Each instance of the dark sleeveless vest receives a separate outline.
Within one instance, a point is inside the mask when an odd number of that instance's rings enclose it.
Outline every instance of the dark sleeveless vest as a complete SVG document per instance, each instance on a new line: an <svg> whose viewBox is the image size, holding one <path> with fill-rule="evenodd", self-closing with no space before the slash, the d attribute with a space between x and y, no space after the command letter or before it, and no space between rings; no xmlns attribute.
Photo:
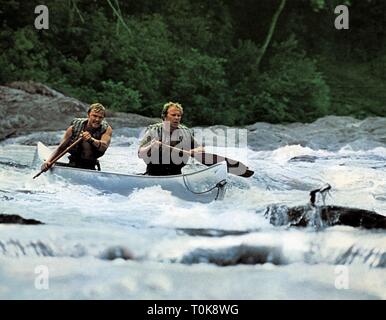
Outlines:
<svg viewBox="0 0 386 320"><path fill-rule="evenodd" d="M186 164L189 158L184 156L182 162L178 164L173 163L172 161L169 163L162 163L162 152L171 152L169 148L160 146L158 156L158 163L147 163L146 174L155 176L172 175L176 175L181 174L181 170ZM178 143L183 140L190 144L188 147L186 144L185 148L190 149L193 147L192 142L192 135L190 131L186 126L180 125L179 130L181 130L181 136L179 137L179 141L174 141ZM162 123L158 123L160 124L151 125L149 130L152 130L154 135L158 137L161 141L163 137L163 130ZM182 156L181 152L179 156Z"/></svg>
<svg viewBox="0 0 386 320"><path fill-rule="evenodd" d="M87 118L76 118L71 122L72 128L72 134L70 144L74 142L78 139L82 131L84 130L88 120ZM95 130L89 131L91 135L94 139L100 140L102 136L106 131L109 125L105 120L103 120L100 127ZM77 159L81 160L81 150L83 144L79 143L69 151L73 159ZM93 145L92 149L93 153L93 157L96 161L100 157L104 155L105 152L98 151Z"/></svg>

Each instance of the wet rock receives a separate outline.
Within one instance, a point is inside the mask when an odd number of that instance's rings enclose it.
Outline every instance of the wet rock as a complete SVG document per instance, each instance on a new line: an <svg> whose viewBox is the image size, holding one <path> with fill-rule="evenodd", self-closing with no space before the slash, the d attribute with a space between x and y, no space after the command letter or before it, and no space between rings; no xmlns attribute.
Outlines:
<svg viewBox="0 0 386 320"><path fill-rule="evenodd" d="M0 140L40 131L52 131L65 130L70 124L75 117L86 117L89 105L74 98L69 97L40 83L32 82L14 82L0 87ZM121 127L144 127L159 121L157 118L149 118L134 114L107 112L107 119L114 129Z"/></svg>
<svg viewBox="0 0 386 320"><path fill-rule="evenodd" d="M162 120L159 118L151 118L140 115L130 113L116 112L107 112L107 114L106 118L109 123L114 129L130 127L131 128L147 127L148 126L159 122Z"/></svg>
<svg viewBox="0 0 386 320"><path fill-rule="evenodd" d="M196 228L177 228L177 231L180 231L191 236L215 237L235 236L239 235L243 235L248 233L251 231L231 230L212 229Z"/></svg>
<svg viewBox="0 0 386 320"><path fill-rule="evenodd" d="M386 252L381 248L364 248L359 245L353 245L340 255L336 259L335 264L340 265L349 265L355 263L353 262L358 262L369 266L373 268L386 268Z"/></svg>
<svg viewBox="0 0 386 320"><path fill-rule="evenodd" d="M322 219L327 222L331 225L346 225L354 227L360 227L368 229L386 229L386 217L379 214L373 211L366 210L362 209L351 208L336 206L328 206L322 209Z"/></svg>
<svg viewBox="0 0 386 320"><path fill-rule="evenodd" d="M247 126L248 132L248 144L251 149L256 151L265 150L274 150L289 145L299 145L303 147L308 147L314 150L322 149L336 151L348 145L354 150L369 150L378 147L384 147L386 140L386 118L378 117L370 117L364 120L359 120L351 117L331 116L327 116L310 123L294 123L282 125L272 124L260 122Z"/></svg>
<svg viewBox="0 0 386 320"><path fill-rule="evenodd" d="M33 146L35 147L38 141L39 141L48 146L57 145L59 141L61 141L62 138L65 131L63 130L64 131L59 131L39 132L41 131L34 132L30 134L14 137L12 137L8 138L7 143L10 144L18 144L22 145Z"/></svg>
<svg viewBox="0 0 386 320"><path fill-rule="evenodd" d="M287 262L282 253L281 248L273 246L261 246L239 245L237 246L229 247L216 250L214 249L205 249L199 248L192 251L183 256L181 263L189 264L204 263L212 263L221 266L228 266L242 264L250 264L248 265L271 263L277 265L285 265Z"/></svg>
<svg viewBox="0 0 386 320"><path fill-rule="evenodd" d="M52 89L45 85L40 83L29 81L25 82L21 81L16 81L6 84L7 87L21 90L31 94L36 94L53 97L64 97L64 95L56 90Z"/></svg>
<svg viewBox="0 0 386 320"><path fill-rule="evenodd" d="M32 225L45 224L37 220L31 219L26 219L18 215L0 214L0 224L17 224Z"/></svg>
<svg viewBox="0 0 386 320"><path fill-rule="evenodd" d="M131 251L127 248L123 246L115 246L107 248L100 256L102 259L111 260L119 259L128 260L133 260L134 256Z"/></svg>
<svg viewBox="0 0 386 320"><path fill-rule="evenodd" d="M377 213L376 212L362 209L328 205L329 206L315 207L309 205L292 207L274 205L267 208L265 215L270 221L270 223L276 226L281 226L283 225L301 227L314 226L323 226L325 227L337 225L345 225L355 227L359 227L367 229L386 229L386 217Z"/></svg>
<svg viewBox="0 0 386 320"><path fill-rule="evenodd" d="M304 156L299 156L291 158L289 161L290 162L305 162L314 163L317 159L317 157L316 156L302 155Z"/></svg>

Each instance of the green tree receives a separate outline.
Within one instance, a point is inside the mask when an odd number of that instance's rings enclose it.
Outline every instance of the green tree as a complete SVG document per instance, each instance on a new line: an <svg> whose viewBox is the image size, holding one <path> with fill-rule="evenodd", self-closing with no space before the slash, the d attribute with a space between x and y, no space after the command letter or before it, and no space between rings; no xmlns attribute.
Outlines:
<svg viewBox="0 0 386 320"><path fill-rule="evenodd" d="M104 90L98 94L98 101L100 101L110 109L112 110L119 111L134 113L139 113L141 109L141 94L137 91L127 87L121 82L117 83L111 80L101 82Z"/></svg>
<svg viewBox="0 0 386 320"><path fill-rule="evenodd" d="M212 124L217 123L222 120L226 99L223 97L227 87L226 85L224 67L224 60L220 58L216 58L201 54L196 50L192 50L178 59L174 65L174 80L172 86L171 94L170 98L182 102L186 109L186 115L185 120L192 124Z"/></svg>
<svg viewBox="0 0 386 320"><path fill-rule="evenodd" d="M286 41L275 45L274 50L275 53L269 62L271 66L259 77L261 92L259 95L259 102L264 111L271 110L266 120L272 122L312 121L319 117L328 114L330 103L329 87L325 82L321 73L317 70L317 66L315 61L307 57L305 52L298 48L298 43L293 36Z"/></svg>

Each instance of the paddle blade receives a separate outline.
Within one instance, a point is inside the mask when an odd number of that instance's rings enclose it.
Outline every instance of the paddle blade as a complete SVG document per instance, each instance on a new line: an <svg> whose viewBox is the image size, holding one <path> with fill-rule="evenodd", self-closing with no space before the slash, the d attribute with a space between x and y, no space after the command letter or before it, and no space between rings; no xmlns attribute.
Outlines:
<svg viewBox="0 0 386 320"><path fill-rule="evenodd" d="M248 178L254 175L254 171L248 169L245 171L246 172L239 176L241 176L247 178Z"/></svg>
<svg viewBox="0 0 386 320"><path fill-rule="evenodd" d="M196 153L198 154L194 154L194 158L205 165L210 166L217 163L224 161L226 161L227 165L228 172L235 175L243 177L251 177L254 173L254 171L248 169L248 167L242 163L238 161L224 157L219 155L208 153Z"/></svg>
<svg viewBox="0 0 386 320"><path fill-rule="evenodd" d="M229 173L239 176L244 177L251 177L254 173L254 171L248 169L248 167L242 163L238 161L227 158L225 158L225 160L227 163L227 168Z"/></svg>

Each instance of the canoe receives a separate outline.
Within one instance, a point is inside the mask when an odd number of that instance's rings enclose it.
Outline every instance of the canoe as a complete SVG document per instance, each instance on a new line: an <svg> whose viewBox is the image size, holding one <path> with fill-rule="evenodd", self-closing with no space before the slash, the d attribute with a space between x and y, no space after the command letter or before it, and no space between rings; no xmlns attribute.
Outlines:
<svg viewBox="0 0 386 320"><path fill-rule="evenodd" d="M223 200L226 191L227 175L227 163L224 161L201 170L179 175L163 176L152 176L132 174L125 174L112 172L98 171L69 167L62 163L56 163L45 175L62 178L74 184L87 185L106 193L116 193L124 195L128 195L136 189L140 189L155 186L159 186L163 189L169 191L175 196L188 201L194 201L206 203L216 200ZM35 154L34 161L34 165L41 165L53 153L50 149L42 143L38 142Z"/></svg>

